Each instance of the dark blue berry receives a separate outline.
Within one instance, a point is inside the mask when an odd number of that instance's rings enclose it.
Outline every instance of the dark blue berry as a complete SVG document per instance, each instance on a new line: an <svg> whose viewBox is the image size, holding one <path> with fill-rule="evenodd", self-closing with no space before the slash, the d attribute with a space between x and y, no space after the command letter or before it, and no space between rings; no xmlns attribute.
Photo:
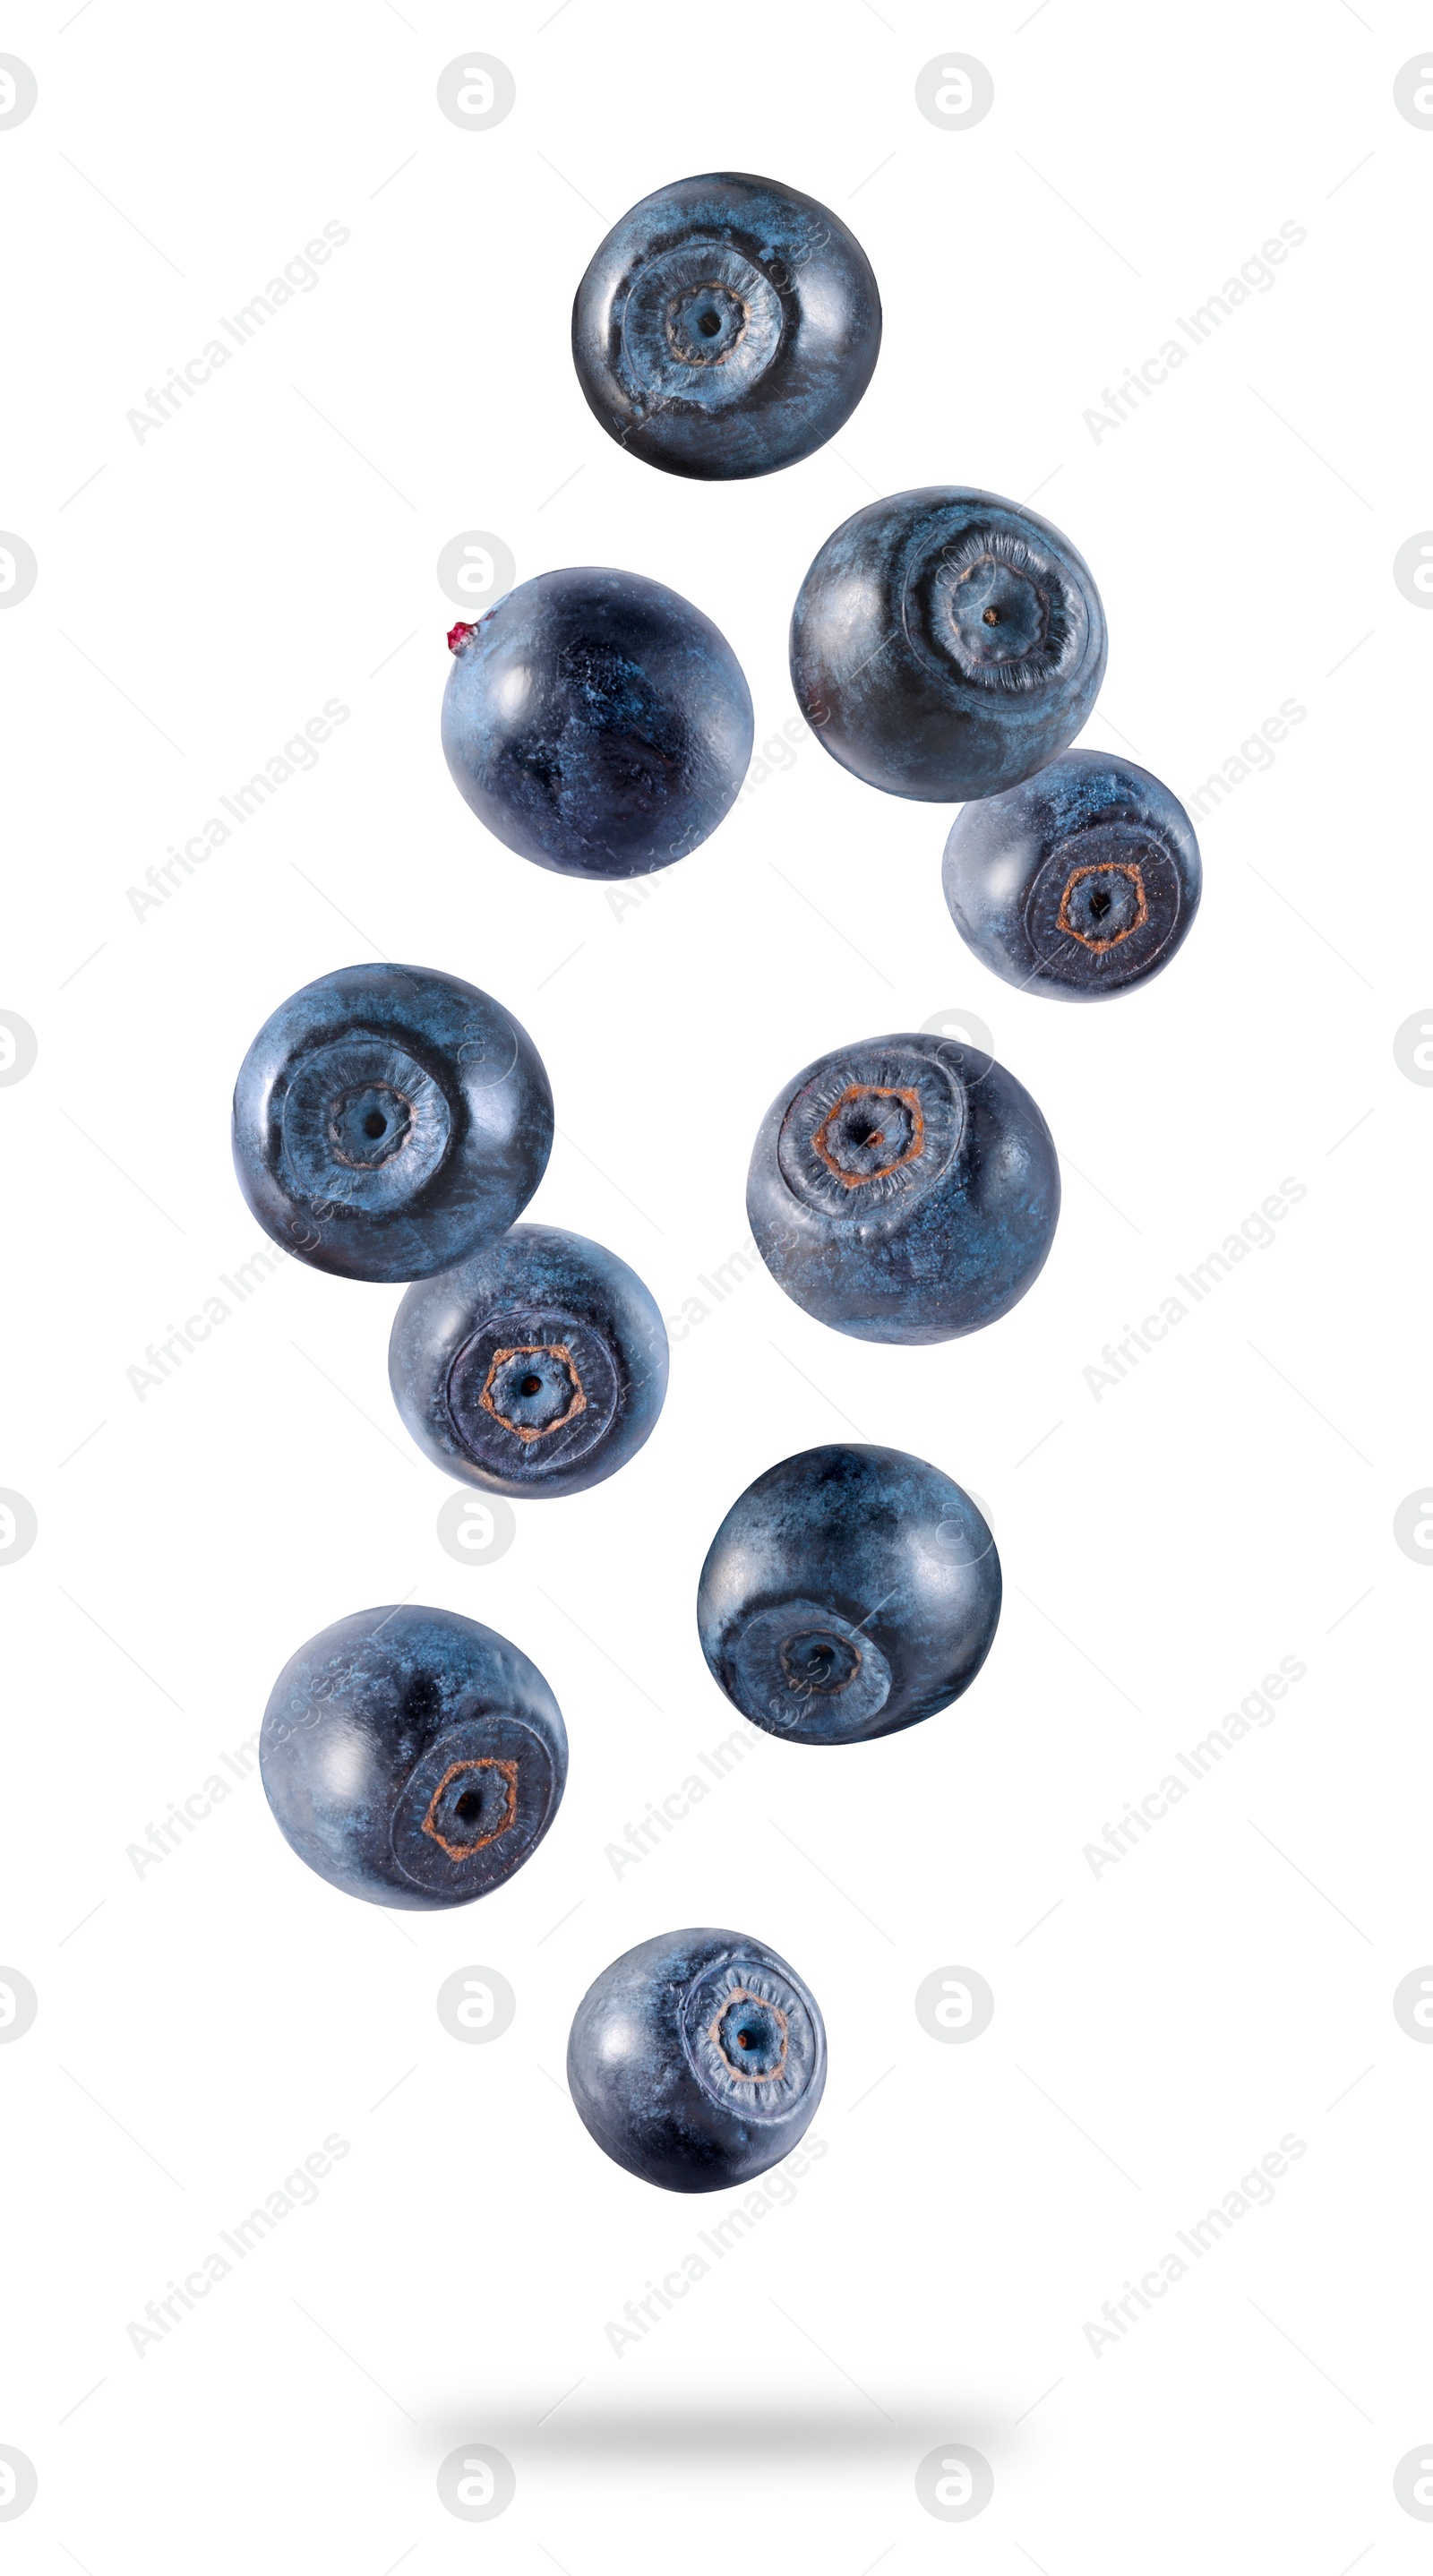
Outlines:
<svg viewBox="0 0 1433 2576"><path fill-rule="evenodd" d="M754 721L748 685L731 648L711 620L672 589L639 575L599 567L547 572L507 593L476 625L457 625L449 636L454 655L442 706L442 742L451 775L473 812L507 847L548 870L591 878L623 878L653 872L692 852L717 828L735 800L750 761Z"/></svg>
<svg viewBox="0 0 1433 2576"><path fill-rule="evenodd" d="M787 2155L804 2134L821 2100L827 2068L824 2024L814 1997L786 1962L760 1942L719 1929L688 1929L649 1939L611 1963L579 2004L569 2040L567 2071L572 2098L589 2132L614 2161L642 2180L676 2192L712 2191L752 2180Z"/></svg>
<svg viewBox="0 0 1433 2576"><path fill-rule="evenodd" d="M567 1741L560 1710L544 1677L526 1655L491 1629L449 1611L400 1605L352 1614L321 1632L293 1655L273 1687L260 1732L260 1769L269 1804L290 1847L320 1877L347 1894L390 1907L426 1910L465 1904L495 1889L529 1857L555 1817L566 1779Z"/></svg>
<svg viewBox="0 0 1433 2576"><path fill-rule="evenodd" d="M622 218L596 252L576 292L572 325L573 358L584 395L603 428L629 452L668 472L707 480L763 475L810 455L840 429L867 389L881 344L881 307L874 274L857 240L835 214L800 192L748 174L720 173L682 180L643 199Z"/></svg>
<svg viewBox="0 0 1433 2576"><path fill-rule="evenodd" d="M249 1047L234 1090L232 1141L238 1183L255 1217L275 1242L318 1269L367 1282L405 1282L445 1269L510 1226L535 1190L548 1161L554 1127L551 1094L541 1058L521 1025L491 997L457 977L434 970L385 963L339 969L296 992L274 1012Z"/></svg>
<svg viewBox="0 0 1433 2576"><path fill-rule="evenodd" d="M807 1312L838 1330L872 1342L929 1343L969 1333L1005 1315L1032 1284L1048 1255L1060 1206L1059 1171L1053 1140L1036 1103L1014 1077L977 1049L917 1033L881 1037L830 1053L804 1069L775 1099L758 1134L748 1177L747 1210L756 1245L778 1285Z"/></svg>
<svg viewBox="0 0 1433 2576"><path fill-rule="evenodd" d="M855 775L888 793L935 802L989 797L1020 782L1066 747L1090 716L1106 664L1106 629L1100 597L1081 555L1051 524L1023 506L965 487L930 487L901 493L865 506L827 539L805 577L791 622L791 674L799 705L828 752Z"/></svg>
<svg viewBox="0 0 1433 2576"><path fill-rule="evenodd" d="M1184 808L1161 782L1131 761L1112 754L1081 749L1053 761L1016 789L965 807L952 827L945 849L943 879L947 904L959 932L981 961L1010 984L1074 1001L1098 1000L1146 980L1166 967L1187 934L1200 901L1202 873L1197 839Z"/></svg>
<svg viewBox="0 0 1433 2576"><path fill-rule="evenodd" d="M521 1225L462 1265L411 1287L399 1306L389 1346L390 1383L402 1420L426 1455L449 1474L513 1498L576 1493L616 1472L643 1444L656 1424L666 1392L669 1347L660 1312L639 1277L612 1253L582 1236L536 1225Z"/></svg>
<svg viewBox="0 0 1433 2576"><path fill-rule="evenodd" d="M994 1541L978 1507L953 1479L913 1455L885 1447L833 1444L800 1453L763 1472L731 1508L713 1540L699 1580L698 1623L702 1649L714 1678L742 1714L771 1733L802 1744L850 1744L896 1732L933 1715L964 1693L981 1668L994 1637L1001 1604L1001 1571Z"/></svg>

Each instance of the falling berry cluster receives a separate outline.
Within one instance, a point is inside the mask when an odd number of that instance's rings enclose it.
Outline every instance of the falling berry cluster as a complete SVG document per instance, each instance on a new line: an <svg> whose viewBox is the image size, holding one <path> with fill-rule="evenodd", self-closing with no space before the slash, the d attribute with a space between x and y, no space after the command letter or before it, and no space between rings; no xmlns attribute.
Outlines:
<svg viewBox="0 0 1433 2576"><path fill-rule="evenodd" d="M580 1492L621 1468L656 1428L669 1369L663 1320L642 1280L601 1244L521 1217L546 1168L554 1129L551 1090L534 1042L499 1002L448 972L388 964L338 969L282 1002L253 1041L236 1083L232 1142L240 1186L259 1224L290 1253L339 1278L408 1284L389 1341L391 1389L406 1430L444 1475L522 1502ZM1092 714L1106 663L1105 617L1091 573L1070 540L1028 508L964 486L935 486L872 502L821 544L794 604L789 661L799 708L829 754L857 780L891 795L961 806L945 845L943 886L955 927L985 965L1014 986L1074 1002L1110 998L1162 970L1186 935L1200 899L1200 852L1186 813L1160 781L1121 756L1068 747ZM997 1321L1029 1290L1048 1256L1059 1212L1059 1163L1044 1116L1018 1080L978 1048L921 1032L841 1043L782 1084L756 1136L746 1199L751 1232L773 1280L806 1312L840 1333L881 1344L944 1342ZM752 698L732 647L701 609L640 573L589 567L543 572L453 631L441 736L451 774L473 812L507 849L562 875L621 880L666 868L702 844L730 812L752 756ZM573 304L573 361L595 419L632 456L667 473L726 482L791 468L832 438L864 394L879 355L882 310L870 263L840 219L799 191L724 173L677 182L633 207L595 252ZM538 1666L495 1631L451 1612L397 1605L353 1613L301 1646L273 1686L259 1754L269 1804L292 1850L334 1888L389 1907L448 1908L490 1893L530 1856L557 1815L568 1766L564 1720ZM965 1692L991 1649L1002 1599L999 1555L981 1510L944 1470L892 1447L835 1443L775 1463L738 1498L715 1534L696 1588L699 1640L714 1681L749 1722L799 1747L862 1743L928 1719ZM608 1966L576 2009L567 2061L573 2100L598 2145L635 2176L676 2191L711 2190L755 2177L795 2146L819 2105L827 2065L823 2017L803 1979L758 1939L710 1927L656 1934Z"/></svg>

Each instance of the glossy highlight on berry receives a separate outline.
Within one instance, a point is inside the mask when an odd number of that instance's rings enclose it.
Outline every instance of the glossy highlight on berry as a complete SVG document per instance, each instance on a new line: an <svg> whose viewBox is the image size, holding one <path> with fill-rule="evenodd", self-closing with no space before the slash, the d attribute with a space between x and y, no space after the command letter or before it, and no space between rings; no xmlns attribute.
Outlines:
<svg viewBox="0 0 1433 2576"><path fill-rule="evenodd" d="M924 487L870 503L831 534L809 567L792 615L790 673L800 710L831 757L867 783L893 795L933 802L990 797L1017 784L1065 748L1088 719L1104 674L1107 639L1102 605L1089 569L1067 537L1029 508L970 487Z"/></svg>
<svg viewBox="0 0 1433 2576"><path fill-rule="evenodd" d="M874 1445L830 1444L785 1459L759 1476L728 1511L711 1545L700 1578L697 1611L701 1647L712 1675L736 1709L767 1732L797 1744L842 1745L869 1741L915 1725L950 1705L976 1679L993 1642L1001 1604L1001 1571L993 1537L978 1507L952 1478L910 1453Z"/></svg>
<svg viewBox="0 0 1433 2576"><path fill-rule="evenodd" d="M628 452L669 473L714 481L747 478L777 471L813 453L843 425L869 385L881 343L881 306L876 281L860 244L835 214L799 191L746 174L722 173L679 180L632 207L599 246L577 290L572 319L572 355L585 398L604 430Z"/></svg>
<svg viewBox="0 0 1433 2576"><path fill-rule="evenodd" d="M315 1268L350 1279L392 1283L420 1278L450 1266L513 1224L543 1175L551 1148L554 1110L545 1070L527 1031L488 994L442 971L386 963L338 969L293 994L273 1013L252 1042L239 1072L233 1101L232 1150L239 1187L258 1222L281 1247Z"/></svg>
<svg viewBox="0 0 1433 2576"><path fill-rule="evenodd" d="M584 1996L572 2024L567 2061L568 2087L585 2127L608 2156L640 2180L673 2191L702 2193L753 2180L795 2148L818 2108L826 2078L826 2034L816 1999L793 1969L765 1944L732 1931L704 1928L673 1932L647 1940L612 1962Z"/></svg>
<svg viewBox="0 0 1433 2576"><path fill-rule="evenodd" d="M920 1344L962 1336L1002 1317L1034 1283L1051 1247L1060 1205L1059 1164L1046 1122L1029 1093L985 1052L944 1038L909 1033L876 1038L830 1053L805 1068L774 1100L758 1133L748 1176L747 1213L757 1248L778 1286L810 1315L838 1330L863 1340Z"/></svg>
<svg viewBox="0 0 1433 2576"><path fill-rule="evenodd" d="M754 717L747 683L732 648L709 618L666 585L637 574L602 568L574 568L542 574L508 593L475 624L459 623L449 632L453 658L442 703L442 743L451 776L472 811L505 846L541 867L564 874L606 880L652 873L691 853L715 831L735 800L750 762Z"/></svg>
<svg viewBox="0 0 1433 2576"><path fill-rule="evenodd" d="M324 1880L344 1893L392 1908L430 1910L466 1904L494 1890L530 1857L555 1817L566 1780L567 1744L561 1713L544 1676L524 1653L493 1630L450 1611L400 1605L351 1614L310 1639L285 1665L270 1695L260 1734L260 1771L271 1810L293 1852Z"/></svg>
<svg viewBox="0 0 1433 2576"><path fill-rule="evenodd" d="M963 939L979 958L1008 984L1072 1001L1100 1000L1151 979L1169 963L1191 928L1203 888L1198 842L1184 807L1157 778L1121 755L1084 750L1065 753L1013 791L965 807L951 828L944 853L943 882L947 906Z"/></svg>
<svg viewBox="0 0 1433 2576"><path fill-rule="evenodd" d="M410 1288L394 1317L389 1354L390 1385L404 1424L425 1454L448 1474L515 1499L574 1494L608 1477L635 1455L654 1429L667 1390L668 1342L660 1312L640 1279L617 1255L581 1236L550 1227L520 1225L465 1263Z"/></svg>

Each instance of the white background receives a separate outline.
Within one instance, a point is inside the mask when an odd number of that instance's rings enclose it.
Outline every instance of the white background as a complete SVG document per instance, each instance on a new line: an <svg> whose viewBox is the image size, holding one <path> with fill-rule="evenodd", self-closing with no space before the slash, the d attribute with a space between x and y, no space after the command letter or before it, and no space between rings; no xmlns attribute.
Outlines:
<svg viewBox="0 0 1433 2576"><path fill-rule="evenodd" d="M14 2568L668 2569L1025 2569L1425 2566L1429 2539L1393 2496L1394 2466L1433 2434L1426 2213L1431 2056L1394 2023L1393 1987L1431 1956L1424 1569L1394 1545L1393 1513L1426 1471L1426 1099L1391 1044L1429 995L1425 736L1433 621L1394 586L1395 551L1430 522L1424 353L1430 136L1392 100L1427 13L1372 0L1241 6L748 7L147 6L14 8L2 41L38 78L35 113L0 138L10 390L0 520L35 550L37 585L0 619L9 815L2 1003L37 1031L36 1069L0 1095L7 1212L4 1484L38 1513L38 1542L8 1567L0 1956L38 1991L35 2027L0 2053L7 2212L0 2436L36 2465L38 2500L2 2536ZM760 746L792 716L785 622L816 547L870 496L934 480L1036 497L1094 568L1112 641L1089 743L1131 750L1187 800L1287 698L1307 717L1201 824L1207 895L1188 949L1145 991L1088 1011L1009 991L961 948L939 891L946 812L869 793L806 740L632 910L506 853L460 803L439 753L447 539L495 531L519 570L598 561L660 577L715 617L750 677ZM126 1372L259 1244L229 1168L228 1095L250 1036L295 986L374 955L446 967L493 991L530 1028L551 1073L561 1135L531 1214L609 1243L685 1325L659 1430L621 1477L569 1502L524 1505L507 1555L459 1565L434 1531L448 1487L406 1442L385 1385L391 1292L285 1265L143 1401ZM719 1306L697 1284L742 1245L749 1141L777 1085L818 1052L970 1010L1047 1113L1065 1162L1065 1214L1037 1288L993 1331L931 1351L873 1350L809 1322L756 1266ZM606 1847L737 1726L699 1657L693 1590L716 1521L754 1474L794 1449L857 1434L916 1448L985 1499L1008 1585L990 1665L958 1708L894 1740L830 1755L769 1743L620 1878ZM253 1731L286 1656L342 1613L411 1596L486 1619L536 1658L568 1717L571 1785L541 1854L477 1912L393 1918L326 1889L285 1848L253 1777L142 1878L126 1850ZM871 391L832 448L771 480L721 487L661 476L620 453L586 412L567 350L572 289L608 223L665 180L727 166L789 180L853 224L881 281L886 339ZM830 2027L824 2156L744 2244L619 2356L605 2331L725 2208L646 2190L599 2155L561 2084L567 2023L597 1970L653 1931L712 1921L766 1938L812 1983ZM317 2195L141 2357L125 2331L331 2132L350 2146ZM1096 1877L1082 1850L1289 1655L1308 1675L1134 1851ZM229 844L139 919L126 894L332 697L350 720ZM1307 1196L1158 1349L1097 1400L1083 1371L1291 1175ZM1098 2355L1083 2331L1288 2132L1306 2145L1276 2193ZM1308 239L1132 417L1097 439L1082 416L1288 221ZM352 237L227 367L142 442L125 418L330 221ZM997 2003L977 2043L937 2045L914 2018L917 1984L951 1962L978 1969ZM444 2511L437 2466L474 2439L513 2463L516 2501L481 2529ZM438 112L439 72L475 44L511 67L514 112L471 133ZM922 117L916 75L951 44L989 67L995 106L967 132ZM519 2000L501 2041L458 2045L434 2011L443 1977L493 1967ZM922 2509L916 2464L956 2440L992 2464L994 2501L960 2527Z"/></svg>

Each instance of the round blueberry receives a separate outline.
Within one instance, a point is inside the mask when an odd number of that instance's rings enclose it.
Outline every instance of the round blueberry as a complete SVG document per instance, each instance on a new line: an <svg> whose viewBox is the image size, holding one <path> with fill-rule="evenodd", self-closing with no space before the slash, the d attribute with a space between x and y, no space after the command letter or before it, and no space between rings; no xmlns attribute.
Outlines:
<svg viewBox="0 0 1433 2576"><path fill-rule="evenodd" d="M405 1282L446 1268L510 1226L535 1190L548 1161L554 1127L551 1094L542 1061L522 1026L491 997L456 977L434 970L389 964L355 966L323 976L282 1003L253 1040L239 1072L233 1103L232 1145L239 1186L256 1220L284 1249L320 1270L369 1282Z"/></svg>
<svg viewBox="0 0 1433 2576"><path fill-rule="evenodd" d="M638 1451L655 1427L668 1384L668 1342L660 1313L642 1281L617 1256L578 1234L523 1224L457 1268L411 1287L399 1305L390 1340L389 1375L397 1408L420 1449L448 1474L516 1499L573 1493L606 1479Z"/></svg>
<svg viewBox="0 0 1433 2576"><path fill-rule="evenodd" d="M832 1444L800 1453L766 1470L731 1507L712 1542L700 1578L697 1611L702 1650L715 1680L743 1715L770 1733L803 1744L849 1744L897 1732L935 1714L963 1694L980 1670L993 1640L1001 1604L1001 1570L992 1534L976 1505L953 1479L915 1456L883 1446Z"/></svg>
<svg viewBox="0 0 1433 2576"><path fill-rule="evenodd" d="M275 1682L261 1726L260 1770L270 1807L291 1849L322 1878L347 1894L389 1907L426 1910L469 1903L500 1885L528 1858L554 1819L566 1783L567 1741L561 1713L545 1678L525 1654L491 1629L449 1611L400 1605L359 1612L334 1623L297 1651Z"/></svg>
<svg viewBox="0 0 1433 2576"><path fill-rule="evenodd" d="M672 2191L705 2192L752 2180L787 2155L804 2134L821 2100L826 2074L825 2030L816 2000L793 1970L764 1944L732 1932L711 1928L676 1931L647 1940L614 1961L591 1986L574 2016L566 2069L573 2102L590 2133L611 2159L642 2180Z"/></svg>
<svg viewBox="0 0 1433 2576"><path fill-rule="evenodd" d="M442 743L452 777L473 812L507 847L542 867L569 875L609 880L651 873L692 852L717 828L736 798L750 761L754 717L746 679L725 637L703 613L662 583L622 571L586 567L545 573L507 593L476 625L456 625L448 637L454 654L442 706Z"/></svg>
<svg viewBox="0 0 1433 2576"><path fill-rule="evenodd" d="M1188 933L1200 900L1203 873L1196 836L1183 806L1153 775L1119 755L1083 750L1065 753L1016 789L965 807L951 828L944 855L943 880L947 905L961 935L980 960L1010 984L1075 1001L1093 1001L1127 989L1162 971Z"/></svg>
<svg viewBox="0 0 1433 2576"><path fill-rule="evenodd" d="M1088 568L1069 540L1031 510L973 488L931 486L875 501L829 536L806 574L792 618L790 664L797 702L825 748L853 774L888 793L934 802L985 798L1012 787L1064 750L1090 715L1106 665L1106 630L1101 602Z"/></svg>
<svg viewBox="0 0 1433 2576"><path fill-rule="evenodd" d="M1061 1197L1053 1139L1035 1102L1016 1079L980 1050L932 1035L885 1036L828 1054L803 1070L775 1099L758 1134L748 1177L747 1210L756 1245L776 1282L802 1309L836 1329L863 1340L920 1344L965 1335L1005 1315L1032 1284L1050 1251Z"/></svg>
<svg viewBox="0 0 1433 2576"><path fill-rule="evenodd" d="M835 214L800 192L748 174L720 173L681 180L646 197L621 219L597 250L576 292L572 325L573 357L582 390L596 418L621 447L664 471L701 479L743 479L783 468L813 453L841 427L866 391L877 360L882 320L877 283L860 244Z"/></svg>

